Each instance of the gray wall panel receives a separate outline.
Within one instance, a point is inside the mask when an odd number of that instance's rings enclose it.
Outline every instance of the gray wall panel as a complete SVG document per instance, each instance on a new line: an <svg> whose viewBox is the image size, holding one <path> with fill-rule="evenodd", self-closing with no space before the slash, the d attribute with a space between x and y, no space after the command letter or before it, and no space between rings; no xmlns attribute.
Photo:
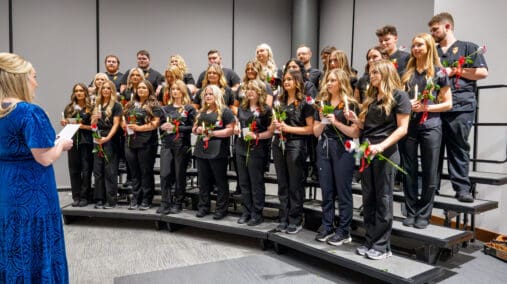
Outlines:
<svg viewBox="0 0 507 284"><path fill-rule="evenodd" d="M43 1L15 0L13 4L13 33L14 51L33 63L38 73L37 78L39 86L36 92L36 100L47 112L56 130L60 130L59 121L64 107L69 101L73 84L80 81L89 82L90 74L94 73L96 56L95 49L95 0L47 0ZM55 165L57 184L62 185L69 185L67 162L65 154Z"/></svg>
<svg viewBox="0 0 507 284"><path fill-rule="evenodd" d="M362 74L366 61L365 55L367 50L371 47L378 44L378 41L375 32L378 28L388 24L396 26L398 33L398 45L406 46L408 52L413 36L419 33L428 31L427 23L433 14L433 1L405 0L385 0L381 1L371 0L356 0L355 32L354 33L354 53L353 66Z"/></svg>
<svg viewBox="0 0 507 284"><path fill-rule="evenodd" d="M0 0L0 52L8 52L9 50L9 17L8 0Z"/></svg>
<svg viewBox="0 0 507 284"><path fill-rule="evenodd" d="M176 1L153 0L139 1L109 0L100 2L100 53L101 63L104 56L110 53L118 55L121 61L121 70L123 71L136 66L136 54L139 49L147 49L151 55L152 67L160 72L164 71L170 55L177 53L183 56L191 73L196 77L207 65L207 51L213 48L221 51L224 66L230 67L232 59L232 0L225 0L203 1L198 0ZM105 67L101 66L101 70Z"/></svg>
<svg viewBox="0 0 507 284"><path fill-rule="evenodd" d="M235 70L242 79L245 65L248 60L255 58L255 54L256 46L262 43L266 43L270 45L273 51L275 61L279 69L291 57L291 15L292 13L290 0L271 1L267 0L252 1L246 0L235 0L235 31L234 35L235 43Z"/></svg>
<svg viewBox="0 0 507 284"><path fill-rule="evenodd" d="M353 6L353 1L345 0L322 0L320 11L321 15L320 20L320 50L316 51L313 52L314 56L320 56L320 51L325 46L334 46L346 52L349 58L351 54L352 32ZM319 59L319 68L322 68L322 64Z"/></svg>

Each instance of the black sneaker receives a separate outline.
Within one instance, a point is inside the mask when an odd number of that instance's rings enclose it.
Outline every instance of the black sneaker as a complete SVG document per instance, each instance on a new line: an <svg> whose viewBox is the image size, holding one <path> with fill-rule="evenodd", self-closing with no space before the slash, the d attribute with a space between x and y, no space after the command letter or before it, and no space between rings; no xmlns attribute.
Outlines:
<svg viewBox="0 0 507 284"><path fill-rule="evenodd" d="M215 212L213 215L213 219L216 220L220 220L224 218L228 215L228 212L226 211L222 211L224 212Z"/></svg>
<svg viewBox="0 0 507 284"><path fill-rule="evenodd" d="M302 230L302 224L297 225L295 224L289 224L286 231L287 234L295 234Z"/></svg>
<svg viewBox="0 0 507 284"><path fill-rule="evenodd" d="M287 230L288 224L284 222L280 223L275 229L275 231L280 232L281 232L285 233Z"/></svg>
<svg viewBox="0 0 507 284"><path fill-rule="evenodd" d="M417 218L415 221L414 225L413 226L418 229L424 229L429 225L429 221L425 219L421 218Z"/></svg>
<svg viewBox="0 0 507 284"><path fill-rule="evenodd" d="M405 226L413 226L415 222L415 217L413 216L409 216L403 220L402 224Z"/></svg>
<svg viewBox="0 0 507 284"><path fill-rule="evenodd" d="M156 213L160 214L164 211L168 209L169 207L165 205L161 205L157 208Z"/></svg>
<svg viewBox="0 0 507 284"><path fill-rule="evenodd" d="M334 235L334 232L332 231L322 230L316 235L315 240L322 242L326 242L330 237Z"/></svg>
<svg viewBox="0 0 507 284"><path fill-rule="evenodd" d="M247 225L250 226L256 226L262 223L263 223L264 220L263 217L254 217L256 218L252 218L248 221Z"/></svg>
<svg viewBox="0 0 507 284"><path fill-rule="evenodd" d="M176 214L181 213L182 209L182 205L175 205L171 206L171 207L169 211L169 214Z"/></svg>
<svg viewBox="0 0 507 284"><path fill-rule="evenodd" d="M350 243L352 240L351 236L350 235L346 236L344 236L340 234L336 234L327 240L328 245L329 244L335 246L339 246L346 243Z"/></svg>
<svg viewBox="0 0 507 284"><path fill-rule="evenodd" d="M140 210L144 211L149 209L151 208L151 204L143 202L139 207L139 211Z"/></svg>
<svg viewBox="0 0 507 284"><path fill-rule="evenodd" d="M456 194L456 197L458 201L467 203L471 203L475 200L470 192L463 191Z"/></svg>
<svg viewBox="0 0 507 284"><path fill-rule="evenodd" d="M199 218L202 218L209 214L209 212L204 210L199 210L196 214L195 216Z"/></svg>
<svg viewBox="0 0 507 284"><path fill-rule="evenodd" d="M104 204L103 209L112 209L116 207L117 206L116 204L112 205L114 204L105 203L105 206Z"/></svg>
<svg viewBox="0 0 507 284"><path fill-rule="evenodd" d="M81 207L86 207L88 204L87 200L83 199L84 200L80 200L78 206Z"/></svg>
<svg viewBox="0 0 507 284"><path fill-rule="evenodd" d="M239 224L243 224L247 223L250 219L250 214L246 213L243 213L239 219L238 219L237 223Z"/></svg>
<svg viewBox="0 0 507 284"><path fill-rule="evenodd" d="M138 205L137 202L133 201L135 202L131 202L129 207L128 210L136 210L138 209Z"/></svg>
<svg viewBox="0 0 507 284"><path fill-rule="evenodd" d="M97 201L94 207L96 209L102 209L103 207L103 202L101 201Z"/></svg>
<svg viewBox="0 0 507 284"><path fill-rule="evenodd" d="M78 207L79 205L79 200L74 200L72 203L72 207Z"/></svg>

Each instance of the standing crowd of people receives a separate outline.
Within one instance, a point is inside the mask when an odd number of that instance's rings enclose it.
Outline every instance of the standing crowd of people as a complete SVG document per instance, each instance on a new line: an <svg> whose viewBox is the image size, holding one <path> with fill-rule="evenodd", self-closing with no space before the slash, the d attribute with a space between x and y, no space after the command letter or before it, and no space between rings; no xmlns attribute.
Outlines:
<svg viewBox="0 0 507 284"><path fill-rule="evenodd" d="M442 13L433 17L429 23L430 33L419 33L412 38L410 52L399 49L396 27L388 25L376 30L379 45L367 50L365 72L361 76L351 67L346 53L334 47L325 47L321 53L323 70L311 67L312 50L303 44L296 50L297 58L291 58L280 69L276 64L271 47L265 42L256 47L255 58L247 62L242 80L233 70L222 67L219 50L208 51L208 68L200 74L196 83L181 56L171 55L163 75L150 67L150 53L144 50L137 52L137 67L120 74L118 57L110 55L105 58L106 73L98 73L88 88L81 83L74 86L69 105L65 109L61 124L80 123L80 130L69 153L69 160L74 206L86 206L91 200L97 209L117 207L119 161L125 161L128 183L132 190L130 210L146 210L151 207L154 193L154 177L153 168L160 143L160 179L162 199L158 214L175 214L181 212L186 183L186 172L193 155L198 173L199 197L197 218L210 214L210 193L216 190L217 200L213 218L219 220L226 217L229 200L228 168L231 159L238 178L236 193L242 194L243 212L237 223L253 226L262 223L265 194L264 176L272 157L277 177L280 203L278 231L294 234L300 231L304 223L303 204L307 177L318 178L322 192L322 225L314 239L334 245L350 242L350 226L352 218L352 184L357 158L363 192L363 211L367 242L356 251L373 259L390 257L390 238L393 216L393 189L396 178L401 180L407 212L403 225L424 229L429 225L435 195L439 189L443 152L447 151L451 180L458 201L473 202L468 173L469 149L467 140L475 108L474 89L477 80L487 76L487 68L480 48L474 44L456 40L453 33L454 23L451 14ZM335 200L338 200L339 218L335 223ZM92 170L96 189L90 196ZM463 57L470 59L461 63Z"/></svg>
<svg viewBox="0 0 507 284"><path fill-rule="evenodd" d="M468 139L476 108L475 91L477 81L488 76L483 47L454 38L454 18L448 13L439 13L428 22L430 33L419 33L412 38L410 53L397 48L398 35L395 26L385 26L375 31L380 45L367 50L365 72L360 77L350 65L346 53L331 46L321 49L322 71L311 66L312 51L303 44L296 50L297 58L290 58L281 69L276 65L271 47L264 43L257 46L255 58L247 62L242 80L233 70L222 67L219 50L208 51L208 67L195 81L181 56L172 54L163 75L150 67L150 54L145 49L137 52L137 66L121 74L119 58L112 54L105 57L106 72L97 74L89 85L78 83L71 88L70 101L62 113L61 125L80 124L74 139L55 139L55 134L44 111L32 103L36 83L34 67L16 54L0 53L0 126L0 174L0 223L4 229L1 235L0 282L24 282L39 278L66 283L67 275L63 233L52 164L64 151L68 151L68 162L74 206L87 206L91 201L98 210L117 207L119 165L123 165L127 171L127 184L132 189L129 210L146 210L152 207L155 183L154 170L156 155L160 155L161 214L176 214L182 211L186 184L186 174L190 161L195 157L199 189L197 218L211 214L210 193L216 191L217 198L213 219L220 220L228 214L229 200L228 165L232 158L238 179L236 190L242 195L243 212L237 223L253 226L262 224L265 194L264 174L268 169L272 157L277 177L280 202L278 232L297 234L304 225L303 203L307 176L313 176L319 180L322 196L322 225L314 239L336 246L349 242L353 207L351 186L358 159L363 198L365 241L356 252L373 260L391 257L390 240L393 218L393 189L397 173L401 178L407 212L403 225L423 229L429 224L435 195L439 189L444 149L447 155L450 180L459 202L473 202L468 170L470 149ZM35 244L43 244L34 254L10 253ZM17 263L31 263L34 274ZM335 221L335 199L338 203L339 216Z"/></svg>

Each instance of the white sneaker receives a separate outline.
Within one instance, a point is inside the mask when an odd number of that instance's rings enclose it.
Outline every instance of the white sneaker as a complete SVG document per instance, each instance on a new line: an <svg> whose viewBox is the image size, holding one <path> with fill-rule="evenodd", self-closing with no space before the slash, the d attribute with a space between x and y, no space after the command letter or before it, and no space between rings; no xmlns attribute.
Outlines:
<svg viewBox="0 0 507 284"><path fill-rule="evenodd" d="M371 249L366 252L367 257L374 260L378 260L385 259L392 256L392 252L391 251L381 252L374 249Z"/></svg>
<svg viewBox="0 0 507 284"><path fill-rule="evenodd" d="M365 256L369 249L367 246L363 245L362 245L360 246L356 249L356 251L357 253L362 256Z"/></svg>

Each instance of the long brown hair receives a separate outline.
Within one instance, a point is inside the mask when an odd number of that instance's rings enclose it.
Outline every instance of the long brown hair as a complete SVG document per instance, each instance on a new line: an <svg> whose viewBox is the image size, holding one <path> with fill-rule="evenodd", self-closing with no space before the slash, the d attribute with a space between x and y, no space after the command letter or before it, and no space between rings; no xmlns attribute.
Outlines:
<svg viewBox="0 0 507 284"><path fill-rule="evenodd" d="M76 95L75 96L75 91L78 86L82 88L84 90L85 96L85 112L90 113L93 108L93 106L90 99L89 92L87 86L83 83L77 83L72 87L71 102L65 107L64 111L65 117L74 117L77 113L78 111L76 106L78 105L78 101Z"/></svg>
<svg viewBox="0 0 507 284"><path fill-rule="evenodd" d="M393 63L389 60L379 60L371 63L370 68L370 73L372 69L373 70L379 72L381 76L380 85L377 87L370 85L370 87L367 91L367 95L365 100L363 103L362 110L359 116L360 120L364 121L367 114L369 105L376 100L378 100L377 95L381 92L384 96L382 99L381 108L388 116L392 110L394 103L394 99L393 95L396 90L402 90L402 86L396 69Z"/></svg>

